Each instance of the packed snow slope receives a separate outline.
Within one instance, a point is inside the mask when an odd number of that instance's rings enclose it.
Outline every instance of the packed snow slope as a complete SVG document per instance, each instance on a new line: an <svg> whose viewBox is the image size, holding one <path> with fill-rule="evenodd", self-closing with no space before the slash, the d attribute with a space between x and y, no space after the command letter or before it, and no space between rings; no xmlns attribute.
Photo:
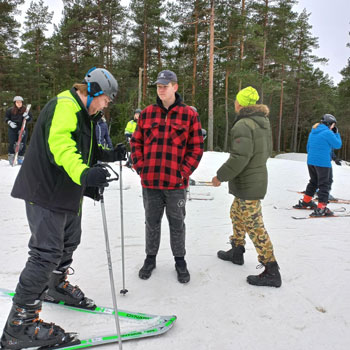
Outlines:
<svg viewBox="0 0 350 350"><path fill-rule="evenodd" d="M163 218L161 247L157 259L157 267L148 281L139 279L138 272L144 261L144 211L138 174L123 166L123 181L126 288L130 291L124 296L118 295L118 307L126 310L165 315L176 314L178 318L173 328L167 333L158 337L124 343L124 350L175 350L182 349L217 350L282 350L287 349L348 350L350 346L350 304L349 300L350 280L350 218L327 218L295 221L291 215L309 215L308 211L284 210L297 203L301 196L289 190L304 190L308 180L306 161L294 161L290 159L277 158L268 160L269 185L266 197L262 203L265 224L273 243L283 281L281 289L247 285L246 275L259 273L256 251L248 237L244 265L240 266L217 259L216 252L221 249L229 249L228 238L232 229L228 211L234 197L227 192L227 182L219 188L192 186L191 194L209 192L215 198L211 201L193 200L186 202L187 253L186 257L192 281L185 285L178 283L169 243L169 231L166 217ZM19 167L11 167L3 159L0 163L0 219L1 225L0 288L14 289L27 258L27 246L30 235L23 201L11 197L10 192ZM85 198L83 206L83 232L81 245L76 252L73 266L76 273L68 279L101 305L112 305L100 203ZM45 304L40 318L61 325L65 330L79 332L81 338L115 333L113 317L88 315ZM113 183L105 190L105 204L117 292L122 288L120 207L120 183ZM206 152L198 168L192 177L197 180L211 180L220 166L229 157L226 153ZM333 165L334 173L333 196L350 199L350 167ZM11 304L10 299L0 298L0 329L5 323ZM330 208L344 206L350 212L350 205L331 204ZM132 329L133 325L122 324L122 329ZM119 163L112 165L119 173ZM103 349L113 349L112 344Z"/></svg>

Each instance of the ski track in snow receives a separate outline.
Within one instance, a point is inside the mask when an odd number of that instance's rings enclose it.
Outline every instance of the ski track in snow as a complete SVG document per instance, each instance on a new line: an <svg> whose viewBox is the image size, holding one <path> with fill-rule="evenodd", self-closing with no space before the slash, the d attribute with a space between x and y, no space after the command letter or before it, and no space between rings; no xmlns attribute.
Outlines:
<svg viewBox="0 0 350 350"><path fill-rule="evenodd" d="M287 189L304 190L309 178L304 154L287 154L268 160L269 182L267 195L262 203L265 225L270 235L281 270L283 283L280 289L250 286L246 281L246 275L259 273L256 252L248 236L244 266L239 266L217 259L216 254L218 250L231 248L227 243L232 230L229 214L233 196L227 193L227 182L218 187L191 187L191 194L209 191L214 200L206 201L188 201L186 206L187 260L191 276L190 284L182 285L177 282L169 241L168 223L165 214L162 223L162 238L156 268L148 281L138 279L138 272L144 260L144 212L138 175L123 167L124 207L125 256L126 287L129 291L124 297L118 293L122 287L120 225L120 197L119 183L111 183L105 192L105 204L119 309L162 315L176 314L178 318L173 328L165 334L157 337L126 342L123 347L127 350L176 350L180 349L219 350L302 350L306 349L329 350L348 350L350 342L350 305L348 298L350 287L350 218L294 221L290 215L298 215L304 211L275 210L272 206L287 207L297 203L302 196ZM12 198L10 192L19 167L11 167L3 159L0 163L0 228L1 232L0 283L1 288L14 289L27 258L28 242L30 235L23 201ZM101 305L108 306L112 304L100 204L85 198L83 206L82 242L75 254L73 266L76 273L68 279ZM55 322L68 331L78 331L81 338L116 333L113 316L88 315L45 304L41 316L46 321ZM210 181L220 166L229 157L226 153L205 152L199 167L192 176L196 180ZM332 195L350 199L350 167L333 165L334 179ZM0 298L0 329L4 325L11 306L10 298ZM122 323L122 330L131 330L136 324L132 321ZM119 163L112 165L119 174ZM108 345L100 348L111 349L117 345ZM329 208L338 208L338 204L330 204ZM341 205L349 211L350 205Z"/></svg>

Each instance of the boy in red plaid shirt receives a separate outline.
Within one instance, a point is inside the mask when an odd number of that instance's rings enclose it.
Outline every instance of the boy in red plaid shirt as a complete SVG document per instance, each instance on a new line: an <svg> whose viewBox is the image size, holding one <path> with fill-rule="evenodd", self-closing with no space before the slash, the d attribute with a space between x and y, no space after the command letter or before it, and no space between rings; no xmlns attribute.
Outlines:
<svg viewBox="0 0 350 350"><path fill-rule="evenodd" d="M186 189L188 185L189 177L198 166L203 153L203 140L200 119L197 112L183 103L180 96L177 92L178 88L176 73L165 69L159 73L156 83L157 87L157 103L149 106L143 110L139 118L138 125L131 140L131 156L134 168L140 176L143 190L143 198L146 222L146 252L147 256L139 273L140 279L148 279L156 265L156 256L159 250L161 231L161 221L165 209L169 224L171 249L175 260L175 266L180 284L189 282L190 277L184 257L186 252L185 247L185 215Z"/></svg>

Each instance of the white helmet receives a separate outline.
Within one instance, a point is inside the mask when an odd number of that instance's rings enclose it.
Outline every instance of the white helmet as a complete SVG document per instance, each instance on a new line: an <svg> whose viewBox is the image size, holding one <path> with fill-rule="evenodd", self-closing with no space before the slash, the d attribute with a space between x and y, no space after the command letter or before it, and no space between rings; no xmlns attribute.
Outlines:
<svg viewBox="0 0 350 350"><path fill-rule="evenodd" d="M13 100L13 102L20 101L24 102L22 101L24 101L22 97L20 96L15 96Z"/></svg>

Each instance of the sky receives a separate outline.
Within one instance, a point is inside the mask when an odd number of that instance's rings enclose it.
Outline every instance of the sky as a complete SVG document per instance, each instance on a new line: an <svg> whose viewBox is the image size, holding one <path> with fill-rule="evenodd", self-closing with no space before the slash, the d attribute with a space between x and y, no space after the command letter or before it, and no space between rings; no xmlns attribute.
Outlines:
<svg viewBox="0 0 350 350"><path fill-rule="evenodd" d="M301 12L305 8L310 15L310 24L313 26L312 31L312 35L319 38L319 44L320 48L314 51L317 56L326 58L329 60L327 64L324 64L318 67L329 75L333 80L335 84L339 83L342 77L339 72L346 67L350 54L350 48L346 48L346 44L350 42L350 0L299 0L298 4L295 8L296 12ZM61 0L44 0L50 11L54 11L53 23L58 23L61 17L63 8L63 4ZM24 12L31 2L27 0L22 8ZM129 0L122 0L122 4L125 5L129 3Z"/></svg>
<svg viewBox="0 0 350 350"><path fill-rule="evenodd" d="M113 182L104 192L105 206L118 307L123 310L162 315L176 315L177 319L172 329L160 336L129 342L122 347L126 350L267 350L348 350L350 342L350 305L349 301L350 279L350 250L349 217L294 220L291 216L308 216L310 211L290 209L292 205L297 203L301 195L290 190L304 190L308 179L305 154L284 154L276 158L270 158L267 163L269 178L267 194L262 203L264 222L272 242L282 278L282 286L278 288L252 286L245 281L248 274L259 274L257 254L250 238L246 238L244 265L239 266L217 258L217 251L231 249L228 240L233 228L228 214L234 197L228 193L227 182L216 188L191 185L191 196L209 192L213 200L191 200L186 203L186 258L191 276L190 282L184 286L177 281L170 245L168 224L165 214L162 221L162 235L156 268L149 280L142 280L137 276L145 258L144 227L144 210L139 175L123 166L123 192L125 247L125 287L129 292L123 297L119 292L122 287L120 204L119 182ZM68 278L72 284L80 287L87 297L94 299L97 304L112 307L112 301L100 203L84 198L82 212L82 241L74 255L73 267L76 272ZM30 234L23 200L12 198L10 194L19 166L10 167L7 160L0 160L0 225L1 229L0 288L14 290L20 273L26 263ZM79 332L81 339L116 333L114 319L109 316L90 315L65 309L59 306L44 304L40 317L47 322L54 322L67 331ZM228 153L205 152L198 168L191 177L196 180L210 180L217 170L229 157ZM333 165L334 179L332 195L350 199L350 186L344 186L349 182L350 167L343 162L342 166ZM2 330L11 307L11 299L0 297L0 331ZM121 322L122 333L138 330L141 324ZM332 209L344 207L349 211L350 205L332 203L328 205ZM117 345L100 346L97 350L117 350ZM114 170L119 171L119 163L110 163Z"/></svg>

